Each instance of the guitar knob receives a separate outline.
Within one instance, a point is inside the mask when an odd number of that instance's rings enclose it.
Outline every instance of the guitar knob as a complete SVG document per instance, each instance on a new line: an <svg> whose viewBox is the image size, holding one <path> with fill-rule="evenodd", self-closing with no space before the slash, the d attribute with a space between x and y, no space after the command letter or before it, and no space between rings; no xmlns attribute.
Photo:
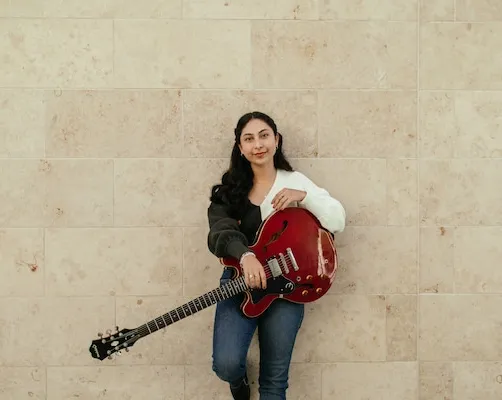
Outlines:
<svg viewBox="0 0 502 400"><path fill-rule="evenodd" d="M313 277L312 275L308 275L306 278L307 281L310 281L314 278Z"/></svg>
<svg viewBox="0 0 502 400"><path fill-rule="evenodd" d="M321 294L322 292L322 288L317 288L316 291L317 294Z"/></svg>
<svg viewBox="0 0 502 400"><path fill-rule="evenodd" d="M308 290L303 290L302 294L303 296L307 296L308 294Z"/></svg>

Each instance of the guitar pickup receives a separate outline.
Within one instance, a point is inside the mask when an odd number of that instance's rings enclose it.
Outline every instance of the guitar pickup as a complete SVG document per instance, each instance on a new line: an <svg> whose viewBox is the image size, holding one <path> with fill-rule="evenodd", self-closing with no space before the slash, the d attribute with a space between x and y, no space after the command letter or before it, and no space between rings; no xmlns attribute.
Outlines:
<svg viewBox="0 0 502 400"><path fill-rule="evenodd" d="M282 271L278 262L276 258L273 258L269 260L268 259L267 263L269 267L273 277L275 278L282 275Z"/></svg>

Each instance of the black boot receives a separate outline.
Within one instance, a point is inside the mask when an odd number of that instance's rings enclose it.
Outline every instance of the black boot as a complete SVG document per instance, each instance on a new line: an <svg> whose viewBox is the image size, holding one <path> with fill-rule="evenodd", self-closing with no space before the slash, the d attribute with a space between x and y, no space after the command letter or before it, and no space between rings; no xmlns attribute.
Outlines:
<svg viewBox="0 0 502 400"><path fill-rule="evenodd" d="M250 398L250 388L249 383L247 377L247 375L245 375L241 383L236 387L230 387L232 395L234 400L249 400Z"/></svg>

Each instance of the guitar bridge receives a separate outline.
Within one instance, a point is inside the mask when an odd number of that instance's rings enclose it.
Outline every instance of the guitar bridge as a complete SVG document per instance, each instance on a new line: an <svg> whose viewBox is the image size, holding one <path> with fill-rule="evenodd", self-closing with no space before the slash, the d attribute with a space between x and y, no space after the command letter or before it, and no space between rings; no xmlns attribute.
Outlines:
<svg viewBox="0 0 502 400"><path fill-rule="evenodd" d="M289 274L289 270L286 259L283 253L279 253L279 256L282 263L283 269L284 267L284 272L287 274Z"/></svg>
<svg viewBox="0 0 502 400"><path fill-rule="evenodd" d="M287 254L292 263L293 267L294 270L297 271L299 270L299 268L292 251L291 248L287 248Z"/></svg>

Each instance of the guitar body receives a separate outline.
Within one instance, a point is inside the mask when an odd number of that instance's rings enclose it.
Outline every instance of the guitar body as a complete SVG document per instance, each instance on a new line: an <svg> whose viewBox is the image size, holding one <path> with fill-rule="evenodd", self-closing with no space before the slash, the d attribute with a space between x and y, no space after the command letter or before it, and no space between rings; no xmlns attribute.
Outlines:
<svg viewBox="0 0 502 400"><path fill-rule="evenodd" d="M267 277L267 289L254 289L244 291L244 299L241 305L243 313L249 317L256 317L262 314L275 299L282 299L297 303L306 303L315 301L324 295L330 288L336 276L338 264L337 254L332 234L321 226L317 218L308 210L297 207L289 207L283 210L276 211L262 223L257 233L255 242L250 247L264 267ZM222 264L234 270L233 278L242 277L243 272L238 260L231 258L219 258Z"/></svg>
<svg viewBox="0 0 502 400"><path fill-rule="evenodd" d="M264 267L267 278L267 289L250 289L246 284L238 260L231 258L220 258L221 263L235 272L232 280L133 329L121 329L117 326L114 330L108 329L105 334L98 332L98 338L92 341L89 350L93 358L101 360L111 359L114 354L120 355L123 350L127 352L134 346L137 341L219 302L241 293L245 296L240 308L247 317L257 317L267 310L273 301L280 299L297 303L306 303L315 301L327 293L335 278L338 266L336 249L331 233L322 227L316 217L307 209L296 207L289 207L284 210L276 211L261 224L257 234L255 243L250 247Z"/></svg>

